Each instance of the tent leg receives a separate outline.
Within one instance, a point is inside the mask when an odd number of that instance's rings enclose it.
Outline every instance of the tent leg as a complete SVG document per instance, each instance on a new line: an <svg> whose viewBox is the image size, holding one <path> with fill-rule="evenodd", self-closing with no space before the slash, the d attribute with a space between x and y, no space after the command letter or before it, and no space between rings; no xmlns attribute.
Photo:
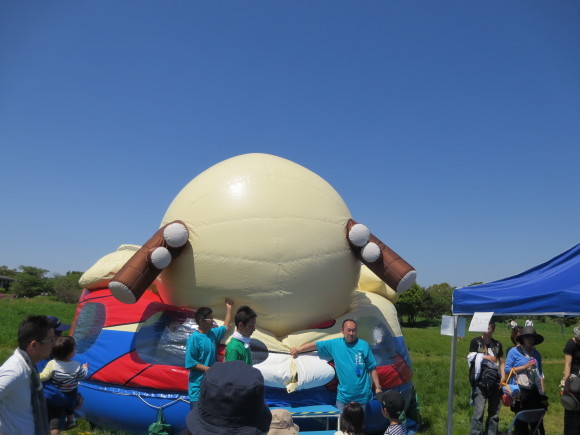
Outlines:
<svg viewBox="0 0 580 435"><path fill-rule="evenodd" d="M452 435L452 428L453 426L452 417L454 405L454 389L455 369L456 353L457 331L458 317L454 315L453 318L453 325L454 333L451 347L450 368L450 376L448 392L448 402L447 425L447 435Z"/></svg>

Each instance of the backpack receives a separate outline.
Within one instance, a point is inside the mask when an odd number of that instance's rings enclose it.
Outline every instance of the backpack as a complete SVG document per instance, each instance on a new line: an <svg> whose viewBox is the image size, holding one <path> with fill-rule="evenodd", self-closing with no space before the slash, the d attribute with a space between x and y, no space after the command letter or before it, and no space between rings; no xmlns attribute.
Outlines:
<svg viewBox="0 0 580 435"><path fill-rule="evenodd" d="M500 381L501 377L497 369L488 367L482 363L482 371L479 378L477 382L477 386L481 391L484 397L488 397L493 391L497 392L499 389Z"/></svg>
<svg viewBox="0 0 580 435"><path fill-rule="evenodd" d="M475 370L475 359L474 357L469 366L469 382L472 388L473 389L474 389L476 385Z"/></svg>

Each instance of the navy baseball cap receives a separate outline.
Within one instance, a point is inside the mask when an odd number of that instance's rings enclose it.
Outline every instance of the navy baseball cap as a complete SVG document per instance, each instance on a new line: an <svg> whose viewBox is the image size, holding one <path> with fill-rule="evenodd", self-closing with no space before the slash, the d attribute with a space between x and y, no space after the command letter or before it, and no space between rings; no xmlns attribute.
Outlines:
<svg viewBox="0 0 580 435"><path fill-rule="evenodd" d="M67 324L63 324L56 316L46 316L55 332L61 332L69 330L71 325Z"/></svg>

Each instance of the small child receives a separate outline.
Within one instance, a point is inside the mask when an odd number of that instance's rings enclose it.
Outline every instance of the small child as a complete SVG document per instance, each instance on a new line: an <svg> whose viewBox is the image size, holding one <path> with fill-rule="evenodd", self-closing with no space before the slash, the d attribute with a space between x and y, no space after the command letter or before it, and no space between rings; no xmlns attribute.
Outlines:
<svg viewBox="0 0 580 435"><path fill-rule="evenodd" d="M88 363L82 364L71 359L75 356L76 344L75 339L71 336L61 336L56 338L52 349L52 353L54 358L49 361L44 369L40 374L40 380L44 382L52 379L53 384L64 394L73 398L76 400L79 381L87 376L88 372ZM76 423L74 413L74 408L62 408L62 414L66 414L67 424L67 430L75 427Z"/></svg>
<svg viewBox="0 0 580 435"><path fill-rule="evenodd" d="M395 390L387 390L379 395L378 398L381 403L383 416L390 420L389 425L384 433L386 435L407 435L406 427L400 420L405 408L405 401L399 392Z"/></svg>
<svg viewBox="0 0 580 435"><path fill-rule="evenodd" d="M340 431L336 431L334 435L360 435L364 434L364 409L359 403L351 402L346 404L340 416Z"/></svg>

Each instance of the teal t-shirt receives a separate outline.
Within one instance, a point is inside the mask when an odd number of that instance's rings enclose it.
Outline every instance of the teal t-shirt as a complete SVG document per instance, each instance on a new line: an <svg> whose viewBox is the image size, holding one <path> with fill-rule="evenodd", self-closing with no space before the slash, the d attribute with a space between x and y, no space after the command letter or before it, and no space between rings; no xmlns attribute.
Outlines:
<svg viewBox="0 0 580 435"><path fill-rule="evenodd" d="M231 338L230 342L226 345L225 356L224 361L230 361L239 360L244 362L251 366L252 364L252 360L251 351L249 347L245 347L243 342L235 338Z"/></svg>
<svg viewBox="0 0 580 435"><path fill-rule="evenodd" d="M354 343L348 343L342 338L334 339L316 342L317 349L320 356L333 359L339 383L337 391L337 401L347 404L351 402L356 402L364 405L373 399L373 395L371 387L372 383L369 373L376 368L376 362L369 345L366 341L359 339Z"/></svg>
<svg viewBox="0 0 580 435"><path fill-rule="evenodd" d="M198 399L203 372L191 369L194 365L201 364L210 367L217 361L217 346L220 340L224 337L226 330L225 325L211 329L206 335L195 330L189 337L186 345L185 364L185 368L190 369L189 374L189 384L188 389L190 401L197 401Z"/></svg>

